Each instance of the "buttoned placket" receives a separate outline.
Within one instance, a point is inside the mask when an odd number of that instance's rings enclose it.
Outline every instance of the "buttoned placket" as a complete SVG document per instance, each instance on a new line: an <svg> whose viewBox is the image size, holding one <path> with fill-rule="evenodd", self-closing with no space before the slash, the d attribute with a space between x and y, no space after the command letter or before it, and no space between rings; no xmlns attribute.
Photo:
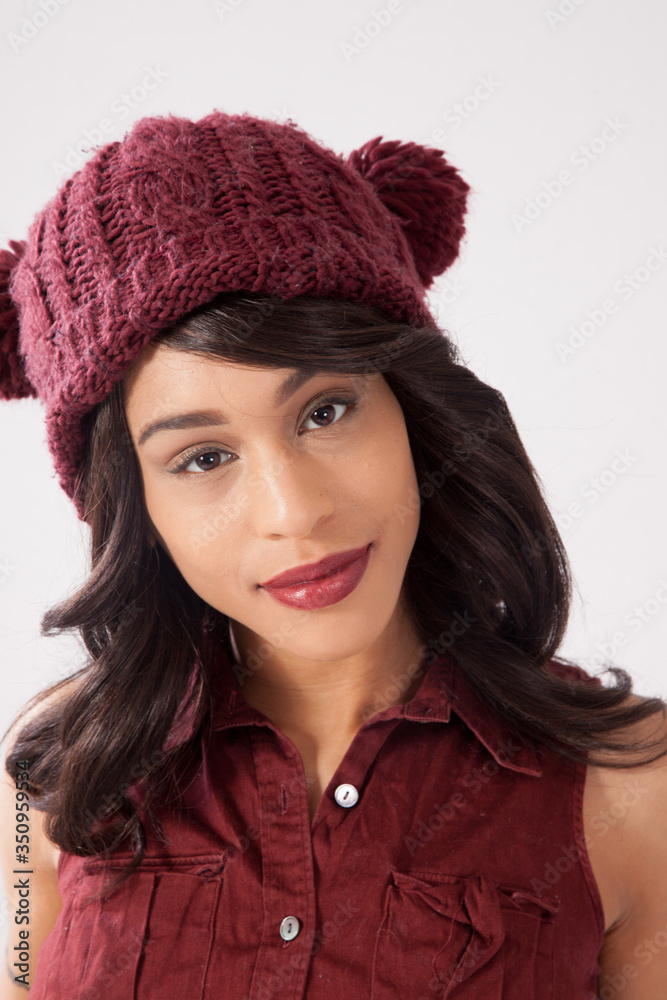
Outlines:
<svg viewBox="0 0 667 1000"><path fill-rule="evenodd" d="M265 1000L276 995L282 1000L299 1000L307 996L309 979L316 974L318 946L317 909L318 873L326 869L340 824L355 821L353 816L363 809L364 791L370 766L401 719L427 723L449 721L452 704L452 684L450 666L442 663L439 670L428 671L421 689L410 702L389 707L377 713L358 730L322 796L311 824L309 812L308 789L302 758L295 744L262 713L249 706L232 685L214 717L214 729L248 725L259 797L258 831L262 859L263 911L260 942L247 1000ZM493 731L495 721L491 716L484 721ZM523 771L519 761L506 765ZM530 750L528 770L533 767Z"/></svg>
<svg viewBox="0 0 667 1000"><path fill-rule="evenodd" d="M363 789L369 767L402 715L394 713L390 718L374 718L357 732L323 794L311 824L310 820L306 778L301 756L291 740L271 725L252 727L251 739L260 799L259 831L263 866L264 910L261 940L248 1000L264 1000L268 992L279 992L282 1000L298 1000L306 996L307 980L317 959L319 935L316 921L317 907L317 871L325 864L337 828L345 821L349 811L336 800L335 791L338 787L353 788L357 796L356 808L363 808ZM281 757L281 780L275 780L276 753Z"/></svg>
<svg viewBox="0 0 667 1000"><path fill-rule="evenodd" d="M263 870L263 915L260 941L248 1000L265 1000L267 995L279 994L282 1000L299 1000L306 995L307 983L316 963L320 937L317 925L317 873L325 866L338 827L345 822L354 801L355 809L363 808L363 791L369 768L396 725L405 717L429 721L443 720L443 715L420 703L414 703L408 713L404 705L392 706L365 723L355 735L323 794L311 824L309 810L307 781L302 759L296 745L267 718L238 702L232 693L228 707L236 717L233 725L253 724L249 727L259 798L258 828ZM276 777L277 760L281 776Z"/></svg>

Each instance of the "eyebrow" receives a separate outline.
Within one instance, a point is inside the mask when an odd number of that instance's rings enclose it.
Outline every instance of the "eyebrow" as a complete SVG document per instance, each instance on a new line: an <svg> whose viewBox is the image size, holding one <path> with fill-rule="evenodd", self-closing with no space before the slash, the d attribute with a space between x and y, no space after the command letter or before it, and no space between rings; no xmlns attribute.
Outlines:
<svg viewBox="0 0 667 1000"><path fill-rule="evenodd" d="M228 422L219 411L211 410L201 410L175 415L153 422L144 428L138 440L138 446L142 445L153 435L164 430L179 430L199 427L220 425ZM274 405L281 405L294 395L301 386L313 379L317 375L325 373L321 371L308 371L298 370L289 375L278 388L274 396Z"/></svg>

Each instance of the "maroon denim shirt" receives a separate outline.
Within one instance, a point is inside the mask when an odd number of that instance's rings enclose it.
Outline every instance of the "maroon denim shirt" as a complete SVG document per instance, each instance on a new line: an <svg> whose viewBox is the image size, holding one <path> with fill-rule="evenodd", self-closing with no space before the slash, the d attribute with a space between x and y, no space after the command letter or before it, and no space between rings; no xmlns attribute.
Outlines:
<svg viewBox="0 0 667 1000"><path fill-rule="evenodd" d="M484 705L447 654L432 662L416 695L408 703L380 710L359 729L310 821L303 763L295 746L265 715L249 706L226 656L221 664L212 738L203 741L201 764L183 789L183 810L163 805L159 814L170 841L166 852L149 831L148 852L139 870L111 894L85 906L85 897L105 884L102 861L62 853L57 870L64 907L42 947L33 979L30 1000L333 1000L436 1000L594 1000L604 929L603 909L584 842L582 812L585 765L574 764L528 741L518 741ZM128 862L129 851L114 856L114 865Z"/></svg>

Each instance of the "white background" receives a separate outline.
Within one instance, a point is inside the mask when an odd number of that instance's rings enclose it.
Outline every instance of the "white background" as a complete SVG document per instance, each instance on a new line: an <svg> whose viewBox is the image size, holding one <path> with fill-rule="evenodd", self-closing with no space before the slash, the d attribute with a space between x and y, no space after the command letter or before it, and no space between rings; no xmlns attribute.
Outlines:
<svg viewBox="0 0 667 1000"><path fill-rule="evenodd" d="M0 22L1 90L0 237L24 239L31 219L77 166L65 156L106 118L111 127L101 141L121 138L136 119L148 115L173 113L198 118L214 109L294 121L332 150L347 153L375 136L440 146L473 188L461 257L429 295L430 306L461 348L466 364L504 394L562 529L578 588L569 631L561 652L599 673L603 655L629 670L640 693L667 695L665 644L667 581L664 371L667 235L665 119L667 10L661 0L544 0L457 0L420 0L386 3L248 0L181 2L4 0ZM24 400L0 404L0 557L1 729L30 695L80 666L83 654L76 638L40 639L40 616L86 577L88 532L54 479L39 402ZM559 350L588 319L587 333L565 357ZM556 179L566 169L572 182L558 190ZM528 201L535 202L532 220L525 219Z"/></svg>

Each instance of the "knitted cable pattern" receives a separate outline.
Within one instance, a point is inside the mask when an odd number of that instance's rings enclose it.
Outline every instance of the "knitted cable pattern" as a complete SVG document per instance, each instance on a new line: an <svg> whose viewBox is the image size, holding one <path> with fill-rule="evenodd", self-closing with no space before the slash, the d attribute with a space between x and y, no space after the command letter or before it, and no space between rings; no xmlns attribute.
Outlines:
<svg viewBox="0 0 667 1000"><path fill-rule="evenodd" d="M0 398L39 397L46 409L47 440L61 486L84 514L73 493L85 441L83 417L101 401L152 337L221 292L249 291L289 298L302 295L349 299L374 305L393 318L418 324L433 322L423 297L426 289L456 258L465 230L463 221L470 187L437 149L375 138L344 159L296 126L216 110L197 121L171 115L139 119L123 139L100 147L32 220L26 241L11 241L12 251L0 251Z"/></svg>

